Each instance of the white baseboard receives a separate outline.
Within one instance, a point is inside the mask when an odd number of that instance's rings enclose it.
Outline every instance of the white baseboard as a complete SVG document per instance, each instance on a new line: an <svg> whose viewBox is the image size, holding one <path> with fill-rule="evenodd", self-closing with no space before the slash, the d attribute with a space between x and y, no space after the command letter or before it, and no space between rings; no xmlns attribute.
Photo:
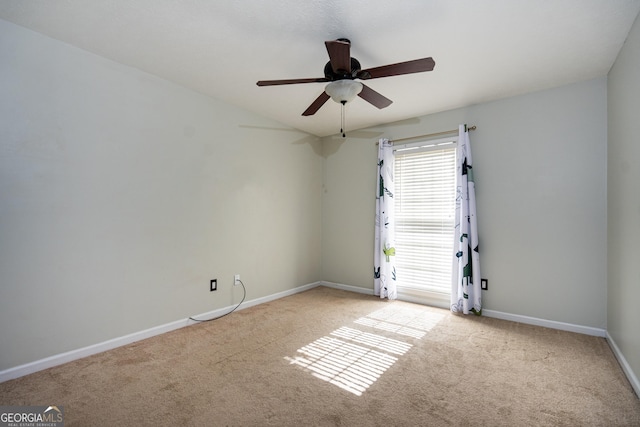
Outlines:
<svg viewBox="0 0 640 427"><path fill-rule="evenodd" d="M606 339L609 345L622 368L631 385L635 392L636 396L640 398L640 381L629 364L614 340L607 331L606 335Z"/></svg>
<svg viewBox="0 0 640 427"><path fill-rule="evenodd" d="M328 287L336 289L359 293L370 295L374 295L373 289L364 288L355 286L342 284L333 282L321 281L319 285Z"/></svg>
<svg viewBox="0 0 640 427"><path fill-rule="evenodd" d="M298 293L306 291L321 285L323 282L315 282L297 287L284 291L243 302L236 310L237 311L275 300ZM234 306L230 306L192 316L193 318L200 319L209 319L217 317L229 312ZM187 319L188 324L194 324L194 321Z"/></svg>
<svg viewBox="0 0 640 427"><path fill-rule="evenodd" d="M238 309L239 310L272 301L289 296L309 290L314 288L320 286L322 282L315 282L309 284L300 286L280 292L263 297L257 298L249 301L245 301Z"/></svg>
<svg viewBox="0 0 640 427"><path fill-rule="evenodd" d="M119 347L197 323L187 318L161 325L85 347L63 353L0 371L0 383L89 356ZM263 297L243 302L236 310L240 310L288 296L320 286L322 282L315 282ZM232 310L235 305L192 316L195 318L206 319L220 316Z"/></svg>
<svg viewBox="0 0 640 427"><path fill-rule="evenodd" d="M482 309L482 313L484 316L539 326L555 329L562 330L600 337L605 337L606 329L597 328L543 319L501 312L499 311ZM319 285L342 290L366 294L373 295L373 289L359 287L332 282L320 281ZM409 294L405 295L399 292L399 299L411 302L425 304ZM438 303L434 304L429 304L441 308L449 308L448 304L444 305Z"/></svg>
<svg viewBox="0 0 640 427"><path fill-rule="evenodd" d="M489 317L521 323L539 326L572 332L601 337L605 337L606 331L605 329L567 323L537 318L521 315L506 313L498 311L482 309L482 315Z"/></svg>
<svg viewBox="0 0 640 427"><path fill-rule="evenodd" d="M4 370L0 372L0 383L56 366L122 346L144 339L180 328L188 325L188 319L184 319L155 327L85 347L59 354Z"/></svg>

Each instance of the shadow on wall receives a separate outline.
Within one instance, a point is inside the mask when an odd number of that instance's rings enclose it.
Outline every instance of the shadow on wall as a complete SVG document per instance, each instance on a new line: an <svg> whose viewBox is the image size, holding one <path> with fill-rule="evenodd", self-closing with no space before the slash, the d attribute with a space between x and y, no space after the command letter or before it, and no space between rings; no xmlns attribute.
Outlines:
<svg viewBox="0 0 640 427"><path fill-rule="evenodd" d="M325 144L323 157L326 158L338 152L343 143L355 139L362 139L370 141L377 141L387 133L387 131L395 126L403 126L420 124L421 122L420 118L409 118L411 119L402 120L378 126L375 126L365 129L350 131L346 131L346 138L343 138L341 134L338 134L326 137L325 141L329 141L331 144Z"/></svg>
<svg viewBox="0 0 640 427"><path fill-rule="evenodd" d="M239 125L240 128L296 133L304 136L290 143L293 145L298 145L309 144L317 155L326 158L338 152L343 143L357 139L371 141L376 141L385 134L385 130L394 126L404 126L418 124L422 123L419 118L412 118L387 124L384 124L384 130L377 127L373 127L366 129L347 131L344 138L340 133L323 138L331 144L320 144L322 138L312 135L307 134L295 128L278 127L247 125Z"/></svg>
<svg viewBox="0 0 640 427"><path fill-rule="evenodd" d="M297 129L293 128L283 128L263 126L243 125L239 125L239 127L250 129L255 129L272 131L285 132L295 133L304 136L290 143L293 145L298 145L309 144L313 150L316 155L322 156L322 144L320 144L320 138L313 135L307 134Z"/></svg>

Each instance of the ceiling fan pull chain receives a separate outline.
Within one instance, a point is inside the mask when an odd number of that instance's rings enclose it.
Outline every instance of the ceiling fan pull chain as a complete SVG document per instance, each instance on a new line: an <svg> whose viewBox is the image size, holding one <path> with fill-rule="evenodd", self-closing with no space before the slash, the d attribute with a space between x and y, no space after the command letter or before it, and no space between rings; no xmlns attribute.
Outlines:
<svg viewBox="0 0 640 427"><path fill-rule="evenodd" d="M346 101L341 101L341 128L340 132L342 133L342 137L345 138L346 138L345 127L345 109Z"/></svg>

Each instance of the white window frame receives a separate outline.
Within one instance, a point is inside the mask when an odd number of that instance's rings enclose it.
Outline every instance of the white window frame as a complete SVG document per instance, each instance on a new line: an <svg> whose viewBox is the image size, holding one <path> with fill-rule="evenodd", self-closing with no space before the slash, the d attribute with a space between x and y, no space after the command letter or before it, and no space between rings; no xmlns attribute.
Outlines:
<svg viewBox="0 0 640 427"><path fill-rule="evenodd" d="M450 304L450 292L425 288L418 288L402 286L398 283L398 297L403 300L445 308L449 308ZM444 148L456 148L458 141L458 135L452 137L432 139L426 139L411 143L394 145L393 151L394 155L440 150ZM453 258L453 250L451 255Z"/></svg>

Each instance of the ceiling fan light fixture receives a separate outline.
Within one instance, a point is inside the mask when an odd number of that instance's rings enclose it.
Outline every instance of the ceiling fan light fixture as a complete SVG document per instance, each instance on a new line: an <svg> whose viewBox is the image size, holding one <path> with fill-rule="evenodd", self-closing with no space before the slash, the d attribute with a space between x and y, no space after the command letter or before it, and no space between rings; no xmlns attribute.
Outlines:
<svg viewBox="0 0 640 427"><path fill-rule="evenodd" d="M362 83L352 80L344 79L331 82L325 88L325 92L337 103L344 103L352 101L363 89Z"/></svg>

